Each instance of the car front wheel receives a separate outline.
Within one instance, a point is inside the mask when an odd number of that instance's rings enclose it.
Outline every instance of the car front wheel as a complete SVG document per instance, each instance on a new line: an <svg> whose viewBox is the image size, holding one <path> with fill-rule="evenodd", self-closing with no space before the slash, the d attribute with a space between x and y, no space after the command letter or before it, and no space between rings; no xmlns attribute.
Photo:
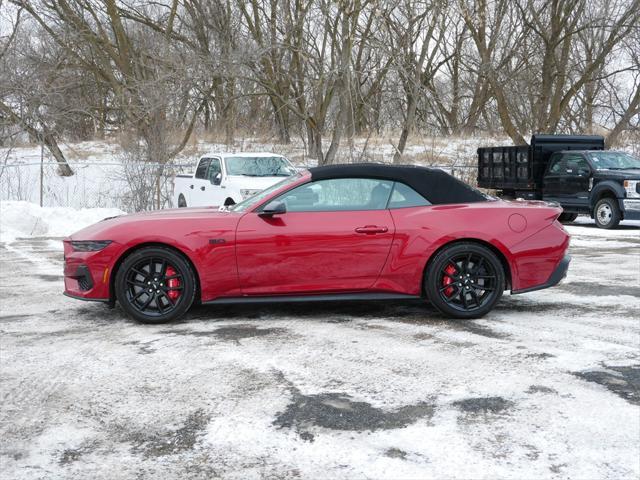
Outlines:
<svg viewBox="0 0 640 480"><path fill-rule="evenodd" d="M475 243L464 242L451 245L441 250L430 263L425 274L425 291L430 302L440 311L449 316L463 319L478 318L489 312L501 297L505 287L505 275L501 262L489 248Z"/></svg>
<svg viewBox="0 0 640 480"><path fill-rule="evenodd" d="M188 262L180 255L170 249L159 247L147 247L134 252L126 258L118 270L115 281L115 291L118 301L124 310L134 319L144 323L163 323L176 320L188 310L194 301L196 286L196 282L193 270Z"/></svg>
<svg viewBox="0 0 640 480"><path fill-rule="evenodd" d="M621 213L616 199L611 198L603 198L597 202L594 211L594 219L597 227L605 229L612 229L618 226L621 220Z"/></svg>

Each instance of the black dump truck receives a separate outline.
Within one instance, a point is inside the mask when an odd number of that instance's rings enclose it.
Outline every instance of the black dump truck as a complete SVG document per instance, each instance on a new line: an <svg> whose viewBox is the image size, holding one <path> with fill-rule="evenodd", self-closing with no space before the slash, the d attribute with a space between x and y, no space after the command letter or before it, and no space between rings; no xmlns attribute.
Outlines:
<svg viewBox="0 0 640 480"><path fill-rule="evenodd" d="M573 221L580 214L587 214L594 218L598 227L607 229L614 228L624 219L640 220L640 160L624 152L605 150L604 138L600 136L547 135L532 135L530 145L478 148L478 187L497 190L497 195L507 199L535 199L556 202L565 209L559 220L565 223Z"/></svg>

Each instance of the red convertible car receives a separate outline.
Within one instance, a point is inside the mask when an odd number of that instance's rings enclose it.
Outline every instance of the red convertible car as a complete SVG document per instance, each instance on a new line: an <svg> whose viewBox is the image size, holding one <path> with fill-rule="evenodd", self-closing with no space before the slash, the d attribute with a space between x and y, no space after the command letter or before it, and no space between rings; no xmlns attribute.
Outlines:
<svg viewBox="0 0 640 480"><path fill-rule="evenodd" d="M553 286L565 276L570 259L566 254L570 238L557 219L562 208L541 202L506 202L485 195L440 170L419 167L354 164L312 168L289 178L230 208L186 208L127 215L103 220L65 239L65 295L79 299L118 303L132 317L142 322L157 323L178 319L195 302L210 304L288 301L387 300L425 298L444 314L459 318L476 318L489 312L507 289L516 294Z"/></svg>

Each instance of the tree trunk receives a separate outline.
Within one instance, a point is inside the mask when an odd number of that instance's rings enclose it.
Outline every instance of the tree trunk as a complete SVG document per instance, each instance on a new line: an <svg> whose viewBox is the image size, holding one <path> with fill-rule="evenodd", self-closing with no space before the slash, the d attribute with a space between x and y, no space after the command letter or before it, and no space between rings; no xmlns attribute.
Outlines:
<svg viewBox="0 0 640 480"><path fill-rule="evenodd" d="M610 148L616 144L621 133L630 127L629 122L634 116L640 114L640 86L638 86L632 99L631 100L629 105L620 119L608 135L607 134L606 143L607 147Z"/></svg>
<svg viewBox="0 0 640 480"><path fill-rule="evenodd" d="M0 102L0 111L5 113L10 120L14 123L21 126L30 136L34 138L40 143L44 144L59 164L58 170L61 176L72 176L74 173L59 147L53 133L41 122L41 131L34 127L24 119L20 117L8 106L4 102Z"/></svg>
<svg viewBox="0 0 640 480"><path fill-rule="evenodd" d="M407 95L407 107L406 116L393 159L393 164L398 164L402 162L402 158L409 134L412 129L415 122L417 104L416 95Z"/></svg>
<svg viewBox="0 0 640 480"><path fill-rule="evenodd" d="M277 96L270 95L269 97L273 108L279 143L284 144L289 144L291 141L288 112L288 108Z"/></svg>
<svg viewBox="0 0 640 480"><path fill-rule="evenodd" d="M324 158L322 147L322 131L312 117L308 117L305 122L307 134L308 150L308 155L310 158L317 159L320 164L323 162Z"/></svg>

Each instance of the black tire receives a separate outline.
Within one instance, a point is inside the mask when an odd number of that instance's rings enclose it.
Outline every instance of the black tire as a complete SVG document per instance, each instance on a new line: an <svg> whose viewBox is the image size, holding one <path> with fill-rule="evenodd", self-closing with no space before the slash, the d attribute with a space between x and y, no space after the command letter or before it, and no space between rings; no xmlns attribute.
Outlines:
<svg viewBox="0 0 640 480"><path fill-rule="evenodd" d="M505 287L505 275L503 267L497 256L488 248L479 244L470 242L459 242L443 248L430 262L425 273L424 286L426 294L430 302L442 313L455 318L468 319L481 317L490 311L495 305L502 295Z"/></svg>
<svg viewBox="0 0 640 480"><path fill-rule="evenodd" d="M622 218L617 199L606 197L599 200L596 204L594 210L594 219L597 227L605 229L612 229L617 227Z"/></svg>
<svg viewBox="0 0 640 480"><path fill-rule="evenodd" d="M178 200L178 208L183 208L187 207L187 205L186 200L182 194L180 194Z"/></svg>
<svg viewBox="0 0 640 480"><path fill-rule="evenodd" d="M558 219L561 223L566 224L575 221L579 214L575 213L563 212L559 217Z"/></svg>
<svg viewBox="0 0 640 480"><path fill-rule="evenodd" d="M507 201L512 201L516 199L515 191L507 190L508 191L503 191L501 195L499 195L500 198Z"/></svg>
<svg viewBox="0 0 640 480"><path fill-rule="evenodd" d="M192 305L196 291L196 282L195 275L188 261L181 255L170 249L161 247L147 247L139 250L126 257L117 272L114 287L117 299L124 311L135 320L144 323L158 324L174 321L183 315Z"/></svg>

